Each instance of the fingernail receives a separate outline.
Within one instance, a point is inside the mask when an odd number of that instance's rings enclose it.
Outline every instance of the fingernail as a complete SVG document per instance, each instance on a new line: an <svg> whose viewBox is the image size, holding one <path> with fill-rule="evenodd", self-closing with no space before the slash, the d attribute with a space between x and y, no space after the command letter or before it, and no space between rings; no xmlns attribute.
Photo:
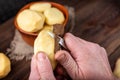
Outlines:
<svg viewBox="0 0 120 80"><path fill-rule="evenodd" d="M46 59L46 55L43 53L38 53L37 57L38 55L38 60L41 61L45 60Z"/></svg>

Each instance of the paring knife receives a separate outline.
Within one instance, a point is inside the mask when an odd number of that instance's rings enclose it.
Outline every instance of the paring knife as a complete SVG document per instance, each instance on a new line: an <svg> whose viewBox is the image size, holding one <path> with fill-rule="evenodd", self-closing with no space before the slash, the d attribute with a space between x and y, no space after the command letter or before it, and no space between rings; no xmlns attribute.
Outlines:
<svg viewBox="0 0 120 80"><path fill-rule="evenodd" d="M63 38L57 35L56 35L52 32L48 32L48 33L51 37L55 38L55 35L58 39L59 37L59 42L58 42L60 45L61 46L67 50L67 48L65 44L65 42Z"/></svg>

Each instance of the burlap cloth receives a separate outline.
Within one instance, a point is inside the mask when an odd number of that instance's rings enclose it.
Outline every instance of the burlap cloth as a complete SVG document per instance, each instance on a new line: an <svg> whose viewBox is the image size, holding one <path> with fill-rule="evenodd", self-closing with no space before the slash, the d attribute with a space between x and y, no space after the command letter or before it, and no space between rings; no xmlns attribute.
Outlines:
<svg viewBox="0 0 120 80"><path fill-rule="evenodd" d="M11 41L10 48L7 49L7 53L10 58L10 59L15 60L21 60L25 58L26 60L30 60L32 56L34 51L33 47L27 44L22 38L20 34L17 30L15 30L15 34L13 40ZM75 12L73 7L70 7L66 6L67 10L68 8L69 15L69 19L66 27L65 32L72 32L73 29L75 25Z"/></svg>

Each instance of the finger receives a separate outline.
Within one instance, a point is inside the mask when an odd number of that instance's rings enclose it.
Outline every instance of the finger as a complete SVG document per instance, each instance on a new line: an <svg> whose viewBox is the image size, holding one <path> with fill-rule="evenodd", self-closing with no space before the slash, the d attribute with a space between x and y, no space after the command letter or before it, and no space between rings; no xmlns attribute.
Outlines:
<svg viewBox="0 0 120 80"><path fill-rule="evenodd" d="M74 34L68 33L66 33L65 36L68 35L66 36L70 36L79 40L80 41L82 42L80 43L84 43L89 42L83 39L73 35Z"/></svg>
<svg viewBox="0 0 120 80"><path fill-rule="evenodd" d="M70 51L72 56L75 58L79 55L77 54L79 50L80 52L80 50L83 46L84 46L84 42L76 37L70 33L68 33L64 35L66 36L64 37L66 45ZM81 48L80 48L80 47L81 47Z"/></svg>
<svg viewBox="0 0 120 80"><path fill-rule="evenodd" d="M69 53L63 50L60 50L62 51L58 51L55 55L55 58L67 71L70 76L74 79L76 75L76 74L78 71L78 66L74 60L70 55Z"/></svg>
<svg viewBox="0 0 120 80"><path fill-rule="evenodd" d="M104 49L106 48L101 47L101 54L105 63L108 65L107 68L107 70L108 68L110 72L111 69L109 63L109 62L106 50Z"/></svg>
<svg viewBox="0 0 120 80"><path fill-rule="evenodd" d="M32 57L31 64L31 70L29 78L29 80L39 80L40 78L40 76L38 72L37 67L35 55Z"/></svg>
<svg viewBox="0 0 120 80"><path fill-rule="evenodd" d="M55 76L54 78L52 67L48 58L44 53L38 53L37 58L37 65L40 76L41 79L39 80L55 80Z"/></svg>
<svg viewBox="0 0 120 80"><path fill-rule="evenodd" d="M106 48L100 47L101 49L100 48L101 52L100 54L102 55L99 57L103 57L99 59L101 59L101 63L102 62L107 74L107 77L108 75L110 79L111 77L111 80L113 79L114 80L113 77L111 69L109 62L107 53L105 49ZM104 63L103 64L103 62L104 62Z"/></svg>

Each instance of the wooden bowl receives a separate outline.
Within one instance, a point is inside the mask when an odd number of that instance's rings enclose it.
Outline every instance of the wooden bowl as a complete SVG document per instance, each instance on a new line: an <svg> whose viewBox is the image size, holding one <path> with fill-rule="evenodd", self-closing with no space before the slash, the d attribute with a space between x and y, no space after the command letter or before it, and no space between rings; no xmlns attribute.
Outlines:
<svg viewBox="0 0 120 80"><path fill-rule="evenodd" d="M16 28L21 34L22 37L24 41L28 43L29 45L33 46L34 45L34 41L38 34L38 33L33 32L35 33L31 32L27 32L23 30L18 26L17 21L17 17L21 11L25 10L23 9L28 9L32 4L39 3L49 3L53 6L51 7L56 7L57 8L61 11L62 11L65 17L65 22L64 20L63 26L65 27L68 21L68 11L63 5L56 3L52 2L48 2L36 1L38 2L33 2L29 3L20 9L17 14L14 20L14 24Z"/></svg>

